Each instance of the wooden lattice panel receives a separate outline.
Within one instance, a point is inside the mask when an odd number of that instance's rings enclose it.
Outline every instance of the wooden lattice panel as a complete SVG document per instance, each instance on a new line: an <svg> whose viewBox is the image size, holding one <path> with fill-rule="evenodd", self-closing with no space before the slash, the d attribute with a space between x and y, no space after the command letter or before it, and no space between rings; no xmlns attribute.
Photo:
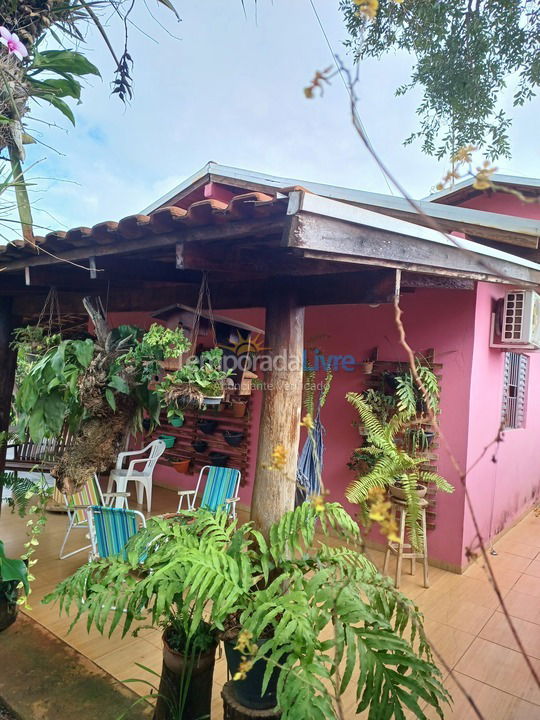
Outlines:
<svg viewBox="0 0 540 720"><path fill-rule="evenodd" d="M387 361L375 360L372 373L365 376L365 389L371 388L379 391L383 386L383 379L384 373L402 373L407 367L407 363L400 361ZM435 529L437 512L437 492L434 484L429 484L426 496L429 504L426 512L428 529ZM437 473L438 451L438 438L436 434L428 450L416 453L425 457L425 462L422 467L428 471ZM424 356L435 373L440 387L442 382L442 364L432 363L433 351L427 351ZM430 422L419 422L418 425L427 431L435 431Z"/></svg>
<svg viewBox="0 0 540 720"><path fill-rule="evenodd" d="M171 463L187 459L191 459L190 468L188 474L197 474L204 465L213 464L209 457L209 453L213 451L227 453L229 459L226 466L239 469L242 475L241 485L246 483L250 456L251 422L251 397L249 397L245 415L240 418L234 417L231 409L217 410L211 410L187 409L183 411L185 418L183 426L178 428L173 426L168 422L165 414L161 416L160 426L153 432L153 439L163 435L170 435L176 438L174 446L166 450L161 460L162 464L171 465ZM243 438L241 444L237 447L229 445L225 440L223 434L226 430L243 432ZM213 434L206 434L199 428L199 419L217 420L217 426ZM192 444L199 439L207 442L208 446L202 453L196 451Z"/></svg>

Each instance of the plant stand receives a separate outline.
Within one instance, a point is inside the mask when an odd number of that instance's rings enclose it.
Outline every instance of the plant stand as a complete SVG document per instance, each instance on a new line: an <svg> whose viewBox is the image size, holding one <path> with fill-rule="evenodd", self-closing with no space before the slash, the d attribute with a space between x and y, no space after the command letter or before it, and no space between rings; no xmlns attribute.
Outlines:
<svg viewBox="0 0 540 720"><path fill-rule="evenodd" d="M427 530L426 513L426 509L428 505L428 501L420 498L419 503L421 510L421 521L423 533L423 547L421 551L414 551L410 543L405 542L406 521L407 513L407 504L399 499L391 498L392 509L391 507L392 516L395 520L399 515L399 533L400 543L388 541L384 559L383 574L387 574L390 556L392 554L397 555L395 578L395 587L399 588L401 580L402 563L403 559L410 559L411 563L411 575L415 575L416 563L417 559L423 561L423 565L424 587L429 587L429 573L426 528ZM409 548L411 552L403 552Z"/></svg>
<svg viewBox="0 0 540 720"><path fill-rule="evenodd" d="M223 687L221 694L223 701L224 710L223 717L224 720L280 720L282 714L274 708L261 710L248 708L240 704L236 699L234 692L234 681L228 681Z"/></svg>

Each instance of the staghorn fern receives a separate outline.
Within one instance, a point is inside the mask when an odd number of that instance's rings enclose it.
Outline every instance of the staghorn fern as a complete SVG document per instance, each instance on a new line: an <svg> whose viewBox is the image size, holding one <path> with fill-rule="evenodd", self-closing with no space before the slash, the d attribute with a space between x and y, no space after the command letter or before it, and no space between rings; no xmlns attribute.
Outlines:
<svg viewBox="0 0 540 720"><path fill-rule="evenodd" d="M441 491L452 492L453 488L441 475L421 469L424 462L423 457L414 457L396 444L396 437L407 428L410 417L409 411L397 412L384 425L360 393L348 393L346 398L358 412L367 433L368 446L361 448L365 452L373 455L375 462L369 472L356 478L347 488L345 494L348 500L359 504L365 509L367 499L370 491L379 488L387 488L399 481L406 497L407 509L407 525L413 547L418 548L422 546L423 534L420 523L421 511L417 489L418 483L433 483Z"/></svg>
<svg viewBox="0 0 540 720"><path fill-rule="evenodd" d="M359 527L338 503L327 503L322 511L307 502L281 518L272 528L268 542L251 524L227 523L226 513L184 512L176 520L154 519L128 543L126 555L87 564L61 583L44 601L59 601L61 611L75 611L74 623L85 618L88 626L110 634L119 626L123 635L145 620L159 626L179 616L190 619L186 627L187 638L195 634L203 621L222 629L232 620L261 642L252 659L266 658L267 663L266 682L277 665L285 670L279 674L278 703L284 720L329 720L338 718L337 699L350 687L356 692L358 712L369 708L370 718L404 718L407 708L424 718L419 702L425 702L442 717L441 704L448 699L439 670L434 666L423 631L421 614L358 549ZM328 534L338 532L343 544L334 548L317 538L317 532Z"/></svg>

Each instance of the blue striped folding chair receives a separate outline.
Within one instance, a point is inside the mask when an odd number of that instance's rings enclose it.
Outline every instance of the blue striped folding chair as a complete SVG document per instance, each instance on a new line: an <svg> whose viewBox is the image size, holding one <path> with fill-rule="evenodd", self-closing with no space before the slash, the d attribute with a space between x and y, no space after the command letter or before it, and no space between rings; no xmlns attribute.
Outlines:
<svg viewBox="0 0 540 720"><path fill-rule="evenodd" d="M144 516L140 511L101 506L93 506L85 509L88 522L92 549L90 559L105 558L123 553L128 540L138 532L140 528L146 527L146 521Z"/></svg>
<svg viewBox="0 0 540 720"><path fill-rule="evenodd" d="M199 474L197 484L194 490L184 490L177 492L180 497L178 511L182 510L183 502L186 498L188 510L196 510L195 503L202 485L204 481L204 489L199 507L214 512L224 507L234 519L236 515L236 504L239 499L238 495L241 475L238 469L215 466L203 466Z"/></svg>
<svg viewBox="0 0 540 720"><path fill-rule="evenodd" d="M91 549L91 545L87 544L67 553L63 553L72 530L83 529L88 533L88 525L86 509L92 506L104 506L116 502L117 498L121 498L125 501L130 493L103 493L96 474L92 479L79 491L70 495L62 494L55 486L53 495L53 499L56 504L65 507L67 513L68 525L59 553L59 559L65 559L82 551Z"/></svg>

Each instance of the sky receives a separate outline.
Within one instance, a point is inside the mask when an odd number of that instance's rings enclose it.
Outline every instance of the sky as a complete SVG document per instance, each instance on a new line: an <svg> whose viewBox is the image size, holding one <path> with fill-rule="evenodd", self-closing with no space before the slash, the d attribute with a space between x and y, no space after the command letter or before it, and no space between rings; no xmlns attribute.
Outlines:
<svg viewBox="0 0 540 720"><path fill-rule="evenodd" d="M152 0L146 0L156 20L151 18L142 2L138 2L129 41L134 62L134 98L127 107L110 94L113 65L98 35L90 32L85 52L102 70L103 80L92 78L84 89L82 103L74 108L77 120L75 129L53 109L40 110L39 117L60 127L33 122L31 127L40 143L29 148L37 233L117 219L139 211L211 160L219 163L277 175L387 193L389 186L351 127L347 92L337 77L321 98L306 100L303 91L315 72L332 64L331 55L308 0L245 0L246 14L240 0L175 0L182 22ZM374 147L411 194L421 198L429 193L447 170L446 166L422 154L418 145L404 147L401 142L418 126L415 114L418 93L395 98L394 89L408 79L411 63L405 55L390 55L381 60L362 63L358 90L360 114ZM516 111L511 134L513 157L497 164L500 173L538 177L538 103ZM353 63L343 44L347 36L337 0L314 0L333 48L348 65ZM111 35L115 39L118 25L112 22Z"/></svg>

